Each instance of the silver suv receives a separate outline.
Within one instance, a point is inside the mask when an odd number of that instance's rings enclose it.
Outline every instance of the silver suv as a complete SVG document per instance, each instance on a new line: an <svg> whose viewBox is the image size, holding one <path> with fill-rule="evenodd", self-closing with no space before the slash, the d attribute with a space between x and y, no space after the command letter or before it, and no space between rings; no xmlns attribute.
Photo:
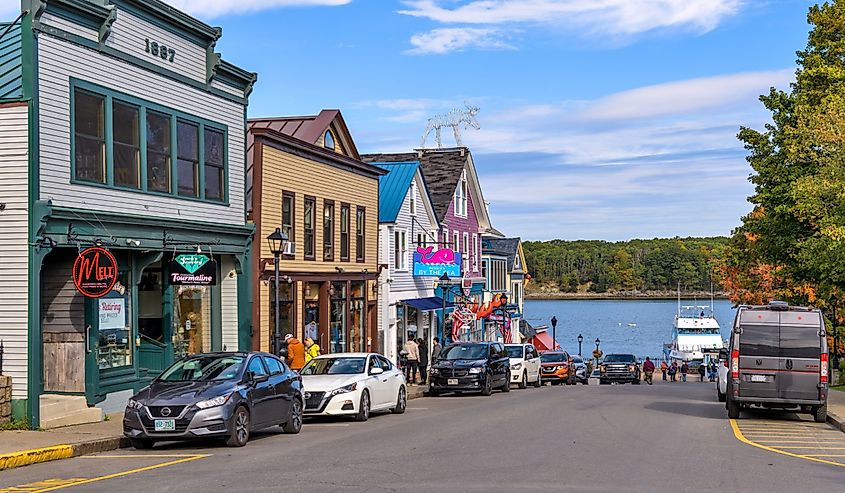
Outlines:
<svg viewBox="0 0 845 493"><path fill-rule="evenodd" d="M756 306L740 306L737 312L729 345L730 353L726 406L729 418L738 418L743 407L756 406L766 408L789 409L812 414L816 422L825 422L827 412L827 398L829 378L827 339L821 311L813 308L791 306L782 302L773 302L768 305Z"/></svg>

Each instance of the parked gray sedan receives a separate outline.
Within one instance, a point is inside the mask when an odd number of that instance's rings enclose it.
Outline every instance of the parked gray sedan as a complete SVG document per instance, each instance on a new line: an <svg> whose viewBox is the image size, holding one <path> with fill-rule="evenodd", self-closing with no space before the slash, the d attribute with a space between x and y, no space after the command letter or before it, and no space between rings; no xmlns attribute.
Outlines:
<svg viewBox="0 0 845 493"><path fill-rule="evenodd" d="M301 430L304 405L301 377L273 355L255 352L245 353L222 352L189 356L175 363L151 383L128 401L123 421L124 433L136 449L150 449L156 442L220 436L231 446L242 446L246 444L252 431L281 424L284 433L297 433Z"/></svg>

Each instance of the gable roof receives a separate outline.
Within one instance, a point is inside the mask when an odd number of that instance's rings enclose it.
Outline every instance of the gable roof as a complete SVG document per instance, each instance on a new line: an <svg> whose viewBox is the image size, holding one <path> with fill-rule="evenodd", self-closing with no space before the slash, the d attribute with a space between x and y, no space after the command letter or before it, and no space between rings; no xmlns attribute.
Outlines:
<svg viewBox="0 0 845 493"><path fill-rule="evenodd" d="M0 34L6 33L0 40L0 100L17 100L23 97L22 59L21 28L20 23L16 23L10 27L10 23L0 23Z"/></svg>
<svg viewBox="0 0 845 493"><path fill-rule="evenodd" d="M353 159L360 160L361 157L339 110L335 109L324 109L317 115L262 118L252 118L248 120L249 128L268 128L314 145L320 145L327 130L331 130L336 141L346 153Z"/></svg>
<svg viewBox="0 0 845 493"><path fill-rule="evenodd" d="M513 238L497 238L485 237L482 242L482 253L497 254L506 255L508 260L508 272L514 271L515 257L519 254L519 247L521 240L519 237Z"/></svg>
<svg viewBox="0 0 845 493"><path fill-rule="evenodd" d="M379 223L386 223L395 222L415 175L419 168L419 161L396 163L371 163L389 172L379 178Z"/></svg>
<svg viewBox="0 0 845 493"><path fill-rule="evenodd" d="M418 161L429 192L438 221L444 221L463 171L467 168L467 176L473 196L476 213L483 228L489 228L489 220L481 191L469 149L461 147L446 149L426 149L411 153L375 154L367 154L362 156L362 160L369 162L405 162Z"/></svg>

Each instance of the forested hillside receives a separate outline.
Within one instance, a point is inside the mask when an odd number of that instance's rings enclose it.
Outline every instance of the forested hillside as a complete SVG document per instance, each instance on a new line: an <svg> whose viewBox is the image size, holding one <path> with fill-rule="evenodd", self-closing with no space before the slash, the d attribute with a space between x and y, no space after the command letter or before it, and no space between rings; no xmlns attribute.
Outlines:
<svg viewBox="0 0 845 493"><path fill-rule="evenodd" d="M535 290L542 286L558 290L563 293L588 292L596 293L642 291L675 291L680 282L683 291L710 291L711 280L729 242L727 237L687 238L636 240L624 242L554 240L542 242L524 242L524 248L529 273L533 278L528 291ZM713 279L715 286L719 288L718 280Z"/></svg>

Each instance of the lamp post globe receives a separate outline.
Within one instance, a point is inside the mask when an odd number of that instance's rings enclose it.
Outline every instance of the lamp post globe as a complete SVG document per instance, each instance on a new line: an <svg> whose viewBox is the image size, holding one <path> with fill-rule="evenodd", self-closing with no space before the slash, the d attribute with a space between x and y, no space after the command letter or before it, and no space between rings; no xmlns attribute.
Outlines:
<svg viewBox="0 0 845 493"><path fill-rule="evenodd" d="M275 289L274 304L275 326L273 334L272 348L273 354L278 355L281 348L279 342L281 337L280 330L280 295L279 291L280 273L280 259L281 255L284 251L289 239L285 233L281 232L281 228L277 228L271 234L267 236L268 247L274 256L274 285Z"/></svg>

